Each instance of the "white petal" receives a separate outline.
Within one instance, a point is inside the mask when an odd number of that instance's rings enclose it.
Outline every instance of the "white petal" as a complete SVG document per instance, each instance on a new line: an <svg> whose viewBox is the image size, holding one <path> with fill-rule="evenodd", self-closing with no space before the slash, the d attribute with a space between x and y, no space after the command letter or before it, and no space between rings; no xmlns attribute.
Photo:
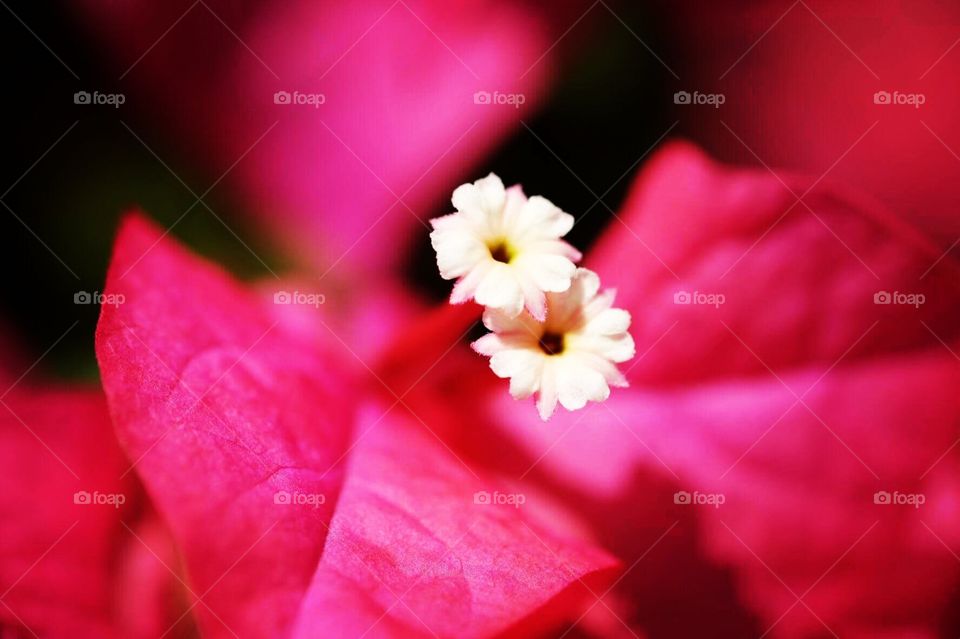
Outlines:
<svg viewBox="0 0 960 639"><path fill-rule="evenodd" d="M575 350L593 354L614 362L624 362L632 358L635 354L635 345L631 336L625 332L614 336L583 335L583 334L569 336L568 341Z"/></svg>
<svg viewBox="0 0 960 639"><path fill-rule="evenodd" d="M515 226L517 218L522 214L522 210L526 203L527 199L520 185L515 185L506 189L506 195L502 218L502 231L507 234Z"/></svg>
<svg viewBox="0 0 960 639"><path fill-rule="evenodd" d="M468 230L471 228L462 216L457 213L450 214L430 219L431 226L436 230L460 230L458 231Z"/></svg>
<svg viewBox="0 0 960 639"><path fill-rule="evenodd" d="M509 265L501 263L492 263L476 290L473 298L481 305L502 310L509 315L516 316L522 311L524 303L522 291L515 275Z"/></svg>
<svg viewBox="0 0 960 639"><path fill-rule="evenodd" d="M601 356L583 352L578 352L577 356L581 358L603 376L609 386L625 388L629 386L628 380L625 377L613 362Z"/></svg>
<svg viewBox="0 0 960 639"><path fill-rule="evenodd" d="M523 320L523 316L511 317L499 310L487 308L484 311L482 318L484 326L489 330L498 333L504 333L516 331L522 327L520 325Z"/></svg>
<svg viewBox="0 0 960 639"><path fill-rule="evenodd" d="M504 337L508 336L522 338L533 344L538 343L542 328L538 322L527 313L522 313L512 317L501 310L486 308L483 315L483 324L490 330Z"/></svg>
<svg viewBox="0 0 960 639"><path fill-rule="evenodd" d="M514 348L506 350L502 350L491 356L490 367L498 377L505 378L539 368L545 356L531 349Z"/></svg>
<svg viewBox="0 0 960 639"><path fill-rule="evenodd" d="M516 399L523 399L533 394L538 388L546 356L539 352L529 349L512 349L499 352L491 357L490 367L499 378L510 378L510 393Z"/></svg>
<svg viewBox="0 0 960 639"><path fill-rule="evenodd" d="M595 297L584 304L582 316L588 323L599 315L613 306L615 295L615 290L609 289L595 295Z"/></svg>
<svg viewBox="0 0 960 639"><path fill-rule="evenodd" d="M609 346L602 354L610 360L618 363L627 361L635 356L636 351L633 338L629 334L625 334L616 340L612 340Z"/></svg>
<svg viewBox="0 0 960 639"><path fill-rule="evenodd" d="M531 255L523 252L513 265L545 292L562 292L570 288L572 279L577 270L575 265L567 258L555 255Z"/></svg>
<svg viewBox="0 0 960 639"><path fill-rule="evenodd" d="M539 415L543 421L547 421L555 410L558 399L558 392L556 384L556 358L551 358L544 361L536 404Z"/></svg>
<svg viewBox="0 0 960 639"><path fill-rule="evenodd" d="M489 251L476 235L453 230L435 230L430 235L432 245L436 252L438 265L441 276L445 279L454 279L464 275L480 262L489 259Z"/></svg>
<svg viewBox="0 0 960 639"><path fill-rule="evenodd" d="M539 365L520 374L513 376L510 380L509 391L512 397L518 400L525 399L533 395L540 387L540 382L542 375L543 361L541 360Z"/></svg>
<svg viewBox="0 0 960 639"><path fill-rule="evenodd" d="M450 299L451 304L460 304L465 302L474 297L475 292L480 284L483 280L493 264L491 261L484 261L479 263L463 277L457 281L453 288Z"/></svg>
<svg viewBox="0 0 960 639"><path fill-rule="evenodd" d="M560 293L551 293L547 295L548 309L548 319L552 328L556 329L560 326L568 326L572 327L581 322L584 308L588 306L595 296L599 286L599 278L595 273L583 268L577 268L568 290Z"/></svg>
<svg viewBox="0 0 960 639"><path fill-rule="evenodd" d="M592 367L588 360L573 355L560 358L561 365L556 370L559 402L568 410L576 410L584 407L587 401L605 401L609 395L609 388L603 375Z"/></svg>
<svg viewBox="0 0 960 639"><path fill-rule="evenodd" d="M527 251L533 254L545 254L562 256L575 263L582 259L582 254L575 248L565 241L558 239L549 239L518 243L521 247L523 251Z"/></svg>
<svg viewBox="0 0 960 639"><path fill-rule="evenodd" d="M612 308L608 308L589 320L584 329L584 333L595 335L615 335L626 332L631 323L631 317L628 311L622 309Z"/></svg>
<svg viewBox="0 0 960 639"><path fill-rule="evenodd" d="M499 177L493 173L471 184L464 184L456 188L451 199L454 207L475 225L479 226L484 225L491 230L495 230L500 226L501 218L506 196L504 186Z"/></svg>
<svg viewBox="0 0 960 639"><path fill-rule="evenodd" d="M594 272L588 269L582 267L577 269L574 279L574 283L578 288L580 296L584 302L588 302L596 296L600 285L600 280L598 275Z"/></svg>
<svg viewBox="0 0 960 639"><path fill-rule="evenodd" d="M499 352L507 347L504 343L500 336L494 333L489 333L471 343L471 348L479 354L489 357Z"/></svg>
<svg viewBox="0 0 960 639"><path fill-rule="evenodd" d="M565 213L548 200L540 196L531 196L514 220L510 230L519 238L523 238L528 241L536 239L561 238L569 232L575 221L572 215Z"/></svg>
<svg viewBox="0 0 960 639"><path fill-rule="evenodd" d="M546 297L544 293L522 269L515 268L516 276L524 297L524 305L527 311L539 322L544 322L546 315Z"/></svg>

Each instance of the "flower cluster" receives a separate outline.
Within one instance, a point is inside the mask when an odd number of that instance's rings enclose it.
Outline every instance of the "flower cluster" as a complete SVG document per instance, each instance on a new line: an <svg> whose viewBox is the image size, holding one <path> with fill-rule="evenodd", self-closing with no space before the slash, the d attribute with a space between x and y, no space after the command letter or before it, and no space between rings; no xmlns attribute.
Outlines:
<svg viewBox="0 0 960 639"><path fill-rule="evenodd" d="M615 364L630 360L636 351L628 331L631 320L629 312L613 307L614 290L600 292L600 280L593 271L575 266L582 254L562 239L574 225L574 218L541 196L526 197L519 185L506 189L499 177L492 174L475 182L457 187L451 201L457 212L432 220L431 242L437 254L437 263L443 279L456 279L450 302L456 304L472 300L484 306L483 323L491 332L473 343L473 349L490 358L490 367L498 377L510 379L510 394L517 400L537 395L537 409L543 421L552 416L558 402L568 410L581 409L588 400L603 401L609 396L610 386L626 387L628 383Z"/></svg>

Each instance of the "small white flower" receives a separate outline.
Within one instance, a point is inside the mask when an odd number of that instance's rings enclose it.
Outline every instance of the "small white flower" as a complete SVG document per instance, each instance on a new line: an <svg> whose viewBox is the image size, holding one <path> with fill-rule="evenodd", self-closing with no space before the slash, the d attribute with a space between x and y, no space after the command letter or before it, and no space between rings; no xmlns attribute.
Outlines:
<svg viewBox="0 0 960 639"><path fill-rule="evenodd" d="M458 212L431 220L434 229L430 235L441 276L445 279L457 279L450 300L455 305L472 299L485 307L498 309L515 318L525 307L535 317L542 320L546 313L545 292L561 292L568 289L581 254L561 239L573 226L574 218L540 196L526 197L518 185L506 190L500 178L492 174L471 184L460 185L453 193L452 203Z"/></svg>
<svg viewBox="0 0 960 639"><path fill-rule="evenodd" d="M627 387L627 381L616 365L633 357L635 352L634 339L627 333L632 318L626 310L612 307L615 293L611 289L598 294L600 282L596 273L579 267L567 292L546 294L546 321L539 321L526 312L514 318L494 309L486 309L483 318L484 324L492 331L472 344L475 351L490 358L490 367L499 378L510 378L510 393L516 399L525 399L537 392L537 410L545 422L553 413L558 402L569 411L583 408L587 401L605 401L609 395L609 387Z"/></svg>

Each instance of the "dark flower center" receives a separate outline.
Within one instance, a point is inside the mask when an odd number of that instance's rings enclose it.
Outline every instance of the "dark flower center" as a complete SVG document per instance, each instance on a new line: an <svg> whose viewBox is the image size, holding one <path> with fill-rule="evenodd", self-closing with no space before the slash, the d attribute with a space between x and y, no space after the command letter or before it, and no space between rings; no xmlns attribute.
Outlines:
<svg viewBox="0 0 960 639"><path fill-rule="evenodd" d="M507 246L505 242L499 242L496 244L489 247L491 257L496 261L503 263L509 263L511 259Z"/></svg>
<svg viewBox="0 0 960 639"><path fill-rule="evenodd" d="M539 344L542 351L549 355L557 355L563 352L564 348L564 338L562 334L547 332L540 337Z"/></svg>

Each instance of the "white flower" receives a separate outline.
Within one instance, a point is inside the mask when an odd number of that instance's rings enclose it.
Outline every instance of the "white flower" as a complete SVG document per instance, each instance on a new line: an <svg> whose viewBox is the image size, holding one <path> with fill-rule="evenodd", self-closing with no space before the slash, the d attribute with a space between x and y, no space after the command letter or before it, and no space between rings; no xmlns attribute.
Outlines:
<svg viewBox="0 0 960 639"><path fill-rule="evenodd" d="M537 408L542 419L546 421L553 413L558 402L569 411L583 408L587 401L605 401L609 395L609 386L626 387L628 383L615 364L633 358L635 351L633 339L627 332L632 318L626 310L612 307L615 292L611 290L598 294L600 282L596 273L579 267L567 292L548 294L546 320L540 322L526 312L514 318L494 309L486 309L483 318L484 324L492 331L472 344L475 351L490 358L490 367L499 378L510 378L510 393L516 399L523 399L537 393Z"/></svg>
<svg viewBox="0 0 960 639"><path fill-rule="evenodd" d="M561 239L573 226L574 218L540 196L526 197L518 185L505 190L501 180L493 173L471 184L460 185L453 193L452 203L458 212L431 220L433 227L431 238L441 276L445 279L457 279L451 297L451 303L462 303L472 299L485 307L499 309L511 317L518 316L525 307L534 317L543 320L545 312L545 292L561 292L568 289L581 254Z"/></svg>

